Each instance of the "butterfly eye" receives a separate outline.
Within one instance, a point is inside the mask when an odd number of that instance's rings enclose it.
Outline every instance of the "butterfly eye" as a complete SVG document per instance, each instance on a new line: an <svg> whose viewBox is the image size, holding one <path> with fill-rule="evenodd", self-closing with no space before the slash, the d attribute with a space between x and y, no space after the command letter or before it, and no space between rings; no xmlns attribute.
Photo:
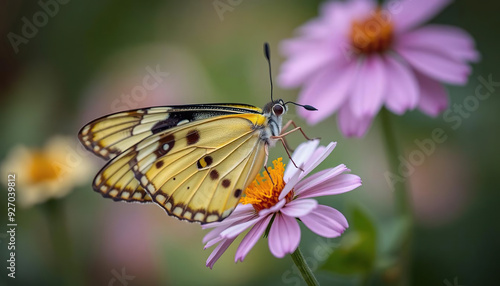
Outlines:
<svg viewBox="0 0 500 286"><path fill-rule="evenodd" d="M274 114L278 116L282 115L284 110L282 105L278 104L277 104L273 106L273 110Z"/></svg>

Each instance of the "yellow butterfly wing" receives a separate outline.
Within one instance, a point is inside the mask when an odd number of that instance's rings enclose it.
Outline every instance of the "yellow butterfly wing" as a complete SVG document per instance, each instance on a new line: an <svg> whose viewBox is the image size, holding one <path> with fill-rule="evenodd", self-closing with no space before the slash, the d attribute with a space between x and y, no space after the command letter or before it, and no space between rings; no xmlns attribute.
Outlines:
<svg viewBox="0 0 500 286"><path fill-rule="evenodd" d="M230 115L216 116L184 124L155 134L151 132L143 139L110 161L95 178L93 188L105 196L118 200L147 202L153 200L165 209L167 213L182 219L204 223L221 220L229 215L237 204L241 195L248 185L255 177L265 163L266 156L265 141L260 140L260 128L264 127L267 118L258 113L243 113ZM130 129L135 127L128 125Z"/></svg>
<svg viewBox="0 0 500 286"><path fill-rule="evenodd" d="M175 128L189 122L206 119L229 113L260 113L261 109L248 105L220 104L207 104L205 105L194 105L163 107L154 107L121 112L105 116L95 120L83 127L78 134L80 140L87 149L103 159L111 159L154 134L170 128ZM94 189L105 197L111 198L116 201L137 202L152 202L150 195L141 187L129 165L123 163L126 159L119 159L116 163L107 165L96 177L93 184Z"/></svg>

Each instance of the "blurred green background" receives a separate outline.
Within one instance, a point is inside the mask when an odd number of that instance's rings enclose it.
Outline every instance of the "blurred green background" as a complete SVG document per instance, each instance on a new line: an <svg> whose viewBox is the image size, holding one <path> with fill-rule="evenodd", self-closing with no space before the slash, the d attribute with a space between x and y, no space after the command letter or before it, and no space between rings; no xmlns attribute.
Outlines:
<svg viewBox="0 0 500 286"><path fill-rule="evenodd" d="M24 23L23 17L30 19L42 9L38 1L8 1L0 3L0 26L2 37L0 51L0 160L4 160L12 148L19 144L39 149L54 135L70 135L75 141L74 149L79 150L75 136L83 124L99 116L120 110L145 106L211 102L239 102L262 106L269 100L268 69L261 49L266 40L270 45L275 76L283 59L278 52L278 42L291 37L295 28L317 15L319 1L221 1L234 6L219 16L211 1L134 1L128 0L84 1L70 0L58 6L58 11L26 42L13 47L6 36L11 32L21 35ZM117 273L125 272L129 277L128 285L303 285L290 258L278 259L270 254L265 240L261 240L242 263L234 264L234 245L217 263L212 271L204 266L211 249L203 250L202 238L205 233L198 225L180 222L168 216L157 206L117 203L103 198L92 190L90 176L87 182L62 199L16 210L17 227L16 240L16 279L7 278L7 236L0 236L1 270L0 285L126 285L116 279ZM394 118L399 142L406 155L418 148L414 141L429 138L434 128L442 128L448 137L409 177L408 184L412 190L415 225L413 232L410 281L412 285L496 285L500 244L498 164L500 160L498 115L500 103L497 90L455 128L440 116L431 119L417 111ZM373 247L373 260L367 263L368 285L389 285L401 272L401 268L392 262L400 223L394 213L393 196L384 178L387 166L378 119L364 139L344 139L338 131L333 117L313 127L307 126L291 109L289 116L305 127L307 134L321 137L324 145L331 141L338 141L337 148L321 168L343 163L363 179L363 186L347 194L319 200L342 211L351 223L344 240L355 237L357 220ZM465 98L475 94L479 76L500 82L499 2L463 0L454 3L431 21L462 27L472 34L482 57L465 87L448 87L452 104L462 104ZM323 285L360 285L364 279L347 267L336 269L324 265L328 255L342 251L342 238L324 239L302 227L301 249ZM140 98L126 98L152 67L168 74L155 89ZM0 229L5 235L7 220L7 192L0 193ZM275 94L286 100L296 100L298 90L275 90ZM82 151L79 155L94 162L93 174L105 163ZM285 155L283 148L272 149L271 158ZM300 136L291 137L292 146L300 143Z"/></svg>

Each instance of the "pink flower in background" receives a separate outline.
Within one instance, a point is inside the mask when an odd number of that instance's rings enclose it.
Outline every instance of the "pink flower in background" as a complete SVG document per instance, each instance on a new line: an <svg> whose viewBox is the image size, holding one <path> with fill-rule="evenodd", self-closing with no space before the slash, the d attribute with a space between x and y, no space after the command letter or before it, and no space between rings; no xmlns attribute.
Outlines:
<svg viewBox="0 0 500 286"><path fill-rule="evenodd" d="M264 176L258 175L256 179L246 190L234 212L225 221L202 225L204 229L215 228L204 237L205 248L218 244L207 260L206 266L211 268L235 239L239 235L247 229L252 227L238 247L235 258L235 262L243 260L272 222L268 233L269 249L273 255L280 258L295 251L299 244L301 235L299 225L296 219L300 219L307 227L317 234L326 237L336 237L341 235L348 226L347 220L340 212L333 208L323 205L319 205L317 201L310 198L338 194L353 190L361 185L361 180L358 176L343 173L349 171L344 164L321 171L305 179L302 179L322 162L333 150L336 144L332 142L327 146L318 146L319 141L315 140L301 144L294 153L292 157L294 162L304 170L296 169L293 164L289 164L285 171L281 158L273 162L275 168L269 168L272 182L264 171Z"/></svg>
<svg viewBox="0 0 500 286"><path fill-rule="evenodd" d="M354 0L343 2L328 2L321 7L319 16L299 28L299 37L282 42L281 51L288 58L282 65L278 81L281 86L288 88L302 87L298 102L320 107L318 112L297 111L310 124L315 124L338 111L338 124L341 131L345 136L363 136L377 113L384 105L391 111L397 114L416 108L431 116L436 116L448 106L448 98L443 83L461 85L465 84L471 72L468 62L479 60L479 55L474 46L474 41L469 34L460 28L435 24L417 27L434 16L452 1L446 0L428 0L416 1L412 0L392 1L381 7L375 1L363 0Z"/></svg>

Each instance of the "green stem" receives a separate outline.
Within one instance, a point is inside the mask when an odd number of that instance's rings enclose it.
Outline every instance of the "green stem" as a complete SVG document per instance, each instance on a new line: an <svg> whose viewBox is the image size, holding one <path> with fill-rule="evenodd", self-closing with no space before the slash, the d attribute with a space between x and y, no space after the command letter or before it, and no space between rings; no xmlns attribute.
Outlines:
<svg viewBox="0 0 500 286"><path fill-rule="evenodd" d="M57 276L61 277L61 284L66 285L82 285L82 277L79 277L79 273L76 259L75 259L71 243L71 239L68 228L63 206L59 200L52 199L44 204L46 213L48 218L48 223L55 256L55 261L54 269L57 269Z"/></svg>
<svg viewBox="0 0 500 286"><path fill-rule="evenodd" d="M401 154L397 144L395 135L390 116L391 116L390 112L385 109L381 110L382 129L385 141L386 153L389 165L390 170L393 175L400 176L398 169L399 162L397 157ZM397 210L400 215L407 216L411 216L411 210L408 191L406 190L406 186L405 182L398 182L394 181L394 190Z"/></svg>
<svg viewBox="0 0 500 286"><path fill-rule="evenodd" d="M400 266L402 270L398 285L409 285L411 262L411 257L412 219L412 210L410 200L410 195L406 185L406 177L403 177L403 181L399 182L392 180L395 199L395 205L398 215L402 218L404 218L407 223L406 233L402 234L402 242L399 257ZM391 114L388 110L384 109L381 112L382 131L385 141L386 153L390 171L393 176L402 177L398 170L399 162L398 156L402 154L399 150L393 126L391 120Z"/></svg>
<svg viewBox="0 0 500 286"><path fill-rule="evenodd" d="M299 270L303 279L309 286L313 285L317 285L319 286L319 284L317 280L309 267L306 262L303 255L300 250L298 246L297 248L291 255L292 258L295 264Z"/></svg>

